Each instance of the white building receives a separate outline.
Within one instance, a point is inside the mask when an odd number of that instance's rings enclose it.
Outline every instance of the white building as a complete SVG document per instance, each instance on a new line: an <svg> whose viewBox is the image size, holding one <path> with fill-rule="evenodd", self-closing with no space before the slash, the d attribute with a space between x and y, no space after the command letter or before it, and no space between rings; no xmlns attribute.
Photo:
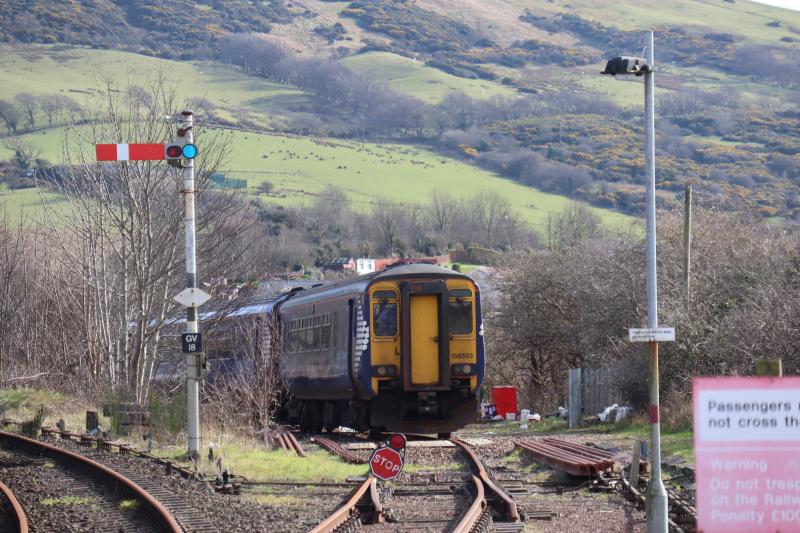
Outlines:
<svg viewBox="0 0 800 533"><path fill-rule="evenodd" d="M376 271L376 260L367 258L358 258L356 261L356 272L360 275L371 273Z"/></svg>

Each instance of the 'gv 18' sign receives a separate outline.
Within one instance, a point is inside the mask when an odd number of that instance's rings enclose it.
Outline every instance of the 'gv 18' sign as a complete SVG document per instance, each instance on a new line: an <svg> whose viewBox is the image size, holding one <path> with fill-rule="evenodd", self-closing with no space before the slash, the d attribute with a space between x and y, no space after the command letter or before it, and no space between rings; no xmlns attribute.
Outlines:
<svg viewBox="0 0 800 533"><path fill-rule="evenodd" d="M203 342L201 333L182 333L182 351L185 353L198 353L203 351Z"/></svg>

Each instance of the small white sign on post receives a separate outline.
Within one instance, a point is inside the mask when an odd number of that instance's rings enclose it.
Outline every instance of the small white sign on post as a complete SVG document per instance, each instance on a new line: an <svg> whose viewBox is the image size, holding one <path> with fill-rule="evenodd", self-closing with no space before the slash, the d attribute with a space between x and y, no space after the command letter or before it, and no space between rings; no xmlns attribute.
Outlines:
<svg viewBox="0 0 800 533"><path fill-rule="evenodd" d="M674 327L658 327L656 328L629 328L629 341L634 342L671 342L675 341L676 336Z"/></svg>
<svg viewBox="0 0 800 533"><path fill-rule="evenodd" d="M186 307L198 307L210 299L211 295L199 288L186 288L174 297L173 300Z"/></svg>

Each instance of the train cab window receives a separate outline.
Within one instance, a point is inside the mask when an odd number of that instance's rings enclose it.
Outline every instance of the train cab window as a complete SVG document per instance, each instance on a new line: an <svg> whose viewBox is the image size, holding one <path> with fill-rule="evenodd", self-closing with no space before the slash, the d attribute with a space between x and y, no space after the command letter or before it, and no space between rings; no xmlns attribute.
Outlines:
<svg viewBox="0 0 800 533"><path fill-rule="evenodd" d="M377 291L372 295L373 309L373 327L374 335L378 337L393 337L397 335L397 294L393 291Z"/></svg>
<svg viewBox="0 0 800 533"><path fill-rule="evenodd" d="M455 289L449 291L448 304L448 315L449 331L451 335L467 335L471 334L473 330L472 309L472 294L470 290L466 289Z"/></svg>

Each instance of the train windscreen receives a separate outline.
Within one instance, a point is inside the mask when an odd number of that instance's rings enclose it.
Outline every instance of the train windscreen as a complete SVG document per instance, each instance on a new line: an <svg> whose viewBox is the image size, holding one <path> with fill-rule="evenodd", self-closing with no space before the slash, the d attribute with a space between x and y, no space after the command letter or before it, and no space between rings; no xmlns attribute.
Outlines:
<svg viewBox="0 0 800 533"><path fill-rule="evenodd" d="M374 335L382 337L393 337L397 335L397 295L392 291L376 291L373 295L373 307Z"/></svg>
<svg viewBox="0 0 800 533"><path fill-rule="evenodd" d="M467 289L456 289L449 291L448 306L448 315L449 331L451 335L466 335L471 334L473 329L472 318L473 313L472 310L471 291Z"/></svg>

